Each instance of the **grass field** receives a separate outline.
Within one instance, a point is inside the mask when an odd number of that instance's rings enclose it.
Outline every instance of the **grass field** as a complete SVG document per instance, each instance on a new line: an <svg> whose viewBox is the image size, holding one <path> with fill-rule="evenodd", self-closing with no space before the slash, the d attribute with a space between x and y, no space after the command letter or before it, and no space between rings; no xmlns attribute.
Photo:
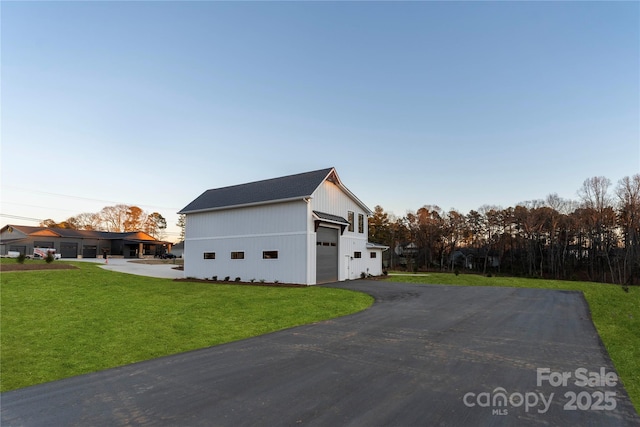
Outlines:
<svg viewBox="0 0 640 427"><path fill-rule="evenodd" d="M4 272L0 274L1 333L0 340L1 391L9 390L167 355L210 346L360 311L372 304L373 299L366 294L322 287L282 288L259 286L175 282L168 279L156 279L106 271L91 263L73 262L79 269L23 272ZM2 259L3 263L16 261Z"/></svg>
<svg viewBox="0 0 640 427"><path fill-rule="evenodd" d="M415 283L478 286L493 286L582 291L589 305L593 321L626 388L636 409L640 414L640 287L629 288L629 293L625 293L620 286L588 282L578 282L507 277L486 277L482 275L433 273L426 275L392 275L386 280L407 283Z"/></svg>
<svg viewBox="0 0 640 427"><path fill-rule="evenodd" d="M372 297L359 293L322 287L284 288L258 286L176 282L166 279L149 278L106 271L91 263L70 262L79 269L23 272L4 272L0 274L0 342L1 392L30 385L232 341L359 311L373 303ZM432 274L424 275L389 276L389 281L477 286L500 286L582 291L589 305L594 323L636 408L640 413L640 288L631 288L627 294L618 286L594 283L470 275ZM1 259L1 263L15 263L15 260Z"/></svg>

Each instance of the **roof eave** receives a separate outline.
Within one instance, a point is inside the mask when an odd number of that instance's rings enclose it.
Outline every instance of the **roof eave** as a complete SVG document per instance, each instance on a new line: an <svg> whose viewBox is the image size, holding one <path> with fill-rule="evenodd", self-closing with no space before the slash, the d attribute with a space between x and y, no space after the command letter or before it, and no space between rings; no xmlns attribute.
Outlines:
<svg viewBox="0 0 640 427"><path fill-rule="evenodd" d="M243 204L233 205L228 205L219 207L209 208L190 210L182 210L176 213L181 214L189 214L210 212L243 208L249 207L269 205L272 204L285 203L295 201L306 201L312 198L312 195L305 196L298 196L290 198L271 200Z"/></svg>
<svg viewBox="0 0 640 427"><path fill-rule="evenodd" d="M314 210L313 214L313 218L316 220L321 221L326 223L330 223L338 225L347 225L347 227L350 223L347 220L343 219L338 219L326 218L319 216Z"/></svg>
<svg viewBox="0 0 640 427"><path fill-rule="evenodd" d="M367 242L366 245L367 249L372 249L372 250L376 249L380 249L383 251L385 251L389 249L389 246L378 244L370 242Z"/></svg>

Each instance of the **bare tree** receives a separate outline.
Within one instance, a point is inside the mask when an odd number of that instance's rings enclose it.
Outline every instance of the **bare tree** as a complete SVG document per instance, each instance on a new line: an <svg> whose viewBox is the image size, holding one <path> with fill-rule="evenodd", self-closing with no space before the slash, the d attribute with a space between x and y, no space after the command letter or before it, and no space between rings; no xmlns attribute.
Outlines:
<svg viewBox="0 0 640 427"><path fill-rule="evenodd" d="M99 213L82 213L72 217L77 229L82 230L101 230L101 219Z"/></svg>
<svg viewBox="0 0 640 427"><path fill-rule="evenodd" d="M101 210L99 214L104 227L106 231L113 232L121 232L125 231L124 226L127 216L130 207L128 205L120 204L118 205L105 207Z"/></svg>
<svg viewBox="0 0 640 427"><path fill-rule="evenodd" d="M579 207L578 203L573 200L561 198L557 193L549 194L545 200L546 206L550 207L559 213L565 215L569 214Z"/></svg>
<svg viewBox="0 0 640 427"><path fill-rule="evenodd" d="M589 178L584 181L582 186L578 191L578 195L586 208L594 209L599 212L602 212L606 207L611 206L612 199L608 192L611 182L610 180L601 176L599 177L595 177Z"/></svg>
<svg viewBox="0 0 640 427"><path fill-rule="evenodd" d="M620 279L620 283L631 284L640 276L640 173L630 177L624 177L619 181L615 191L618 198L618 223L622 229L624 253L621 269L622 275Z"/></svg>

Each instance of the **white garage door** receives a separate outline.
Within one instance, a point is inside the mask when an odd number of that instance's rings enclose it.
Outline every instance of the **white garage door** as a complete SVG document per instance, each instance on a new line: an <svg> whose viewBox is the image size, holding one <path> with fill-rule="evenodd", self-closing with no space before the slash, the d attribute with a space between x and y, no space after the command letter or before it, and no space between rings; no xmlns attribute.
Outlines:
<svg viewBox="0 0 640 427"><path fill-rule="evenodd" d="M316 283L323 283L338 281L338 248L339 230L337 229L322 227L318 227L317 235L316 276Z"/></svg>

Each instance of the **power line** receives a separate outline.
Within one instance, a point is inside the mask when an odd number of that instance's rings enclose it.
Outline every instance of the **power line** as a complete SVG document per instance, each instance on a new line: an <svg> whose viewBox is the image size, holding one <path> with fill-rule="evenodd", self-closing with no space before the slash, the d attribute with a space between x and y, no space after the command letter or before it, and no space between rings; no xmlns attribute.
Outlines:
<svg viewBox="0 0 640 427"><path fill-rule="evenodd" d="M132 205L129 203L125 203L121 201L117 201L100 199L64 194L49 192L38 190L34 190L20 187L10 186L4 186L5 188L10 189L29 192L39 194L50 195L54 196L70 198L80 200L84 200L104 203L115 204L121 204ZM175 210L176 212L180 208L163 206L147 205L143 204L139 206L158 209Z"/></svg>
<svg viewBox="0 0 640 427"><path fill-rule="evenodd" d="M44 206L27 204L15 202L10 201L2 200L1 204L8 204L27 207L43 209L49 210L53 210L69 212L76 212L76 210L64 208L59 208L48 206Z"/></svg>
<svg viewBox="0 0 640 427"><path fill-rule="evenodd" d="M1 216L6 218L15 219L27 221L37 222L39 223L43 221L44 220L40 219L26 217L14 215L0 213L0 217Z"/></svg>

